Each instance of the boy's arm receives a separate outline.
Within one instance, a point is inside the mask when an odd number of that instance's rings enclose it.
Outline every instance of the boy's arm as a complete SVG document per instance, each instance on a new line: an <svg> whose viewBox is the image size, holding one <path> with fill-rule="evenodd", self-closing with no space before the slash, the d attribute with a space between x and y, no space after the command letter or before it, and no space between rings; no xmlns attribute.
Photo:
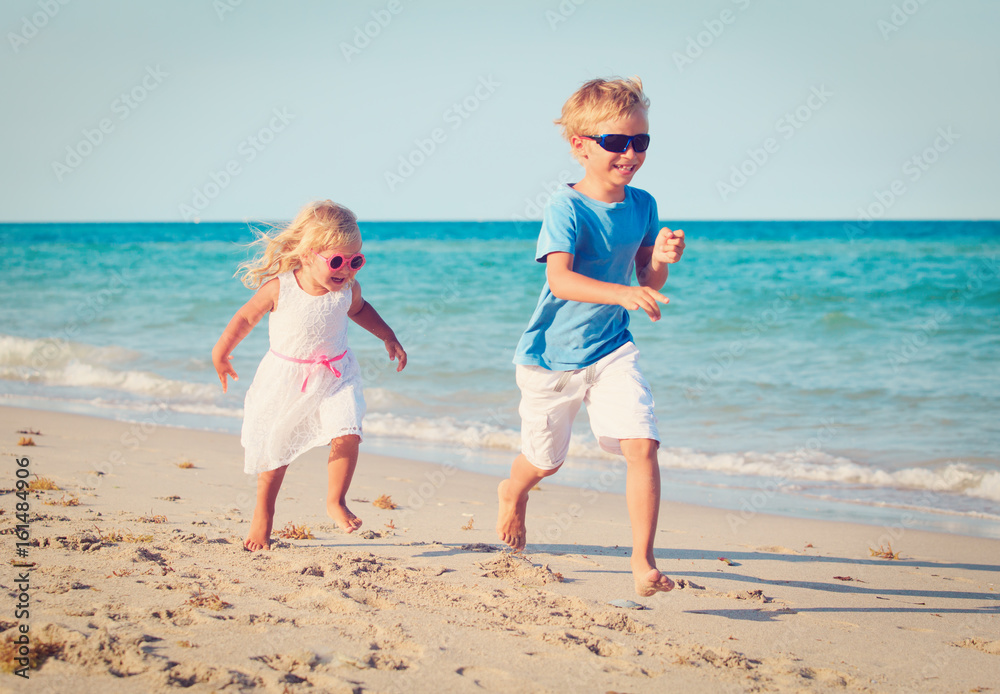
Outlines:
<svg viewBox="0 0 1000 694"><path fill-rule="evenodd" d="M572 271L574 254L563 252L552 252L546 255L546 271L549 288L557 298L579 302L622 306L627 310L643 309L653 321L660 320L660 309L658 303L668 303L669 299L651 287L622 285L600 281Z"/></svg>
<svg viewBox="0 0 1000 694"><path fill-rule="evenodd" d="M239 309L224 330L212 351L212 360L223 387L223 392L227 391L227 376L231 376L235 381L239 379L230 362L232 351L256 326L266 313L274 309L278 294L278 282L272 279L263 285L246 304Z"/></svg>
<svg viewBox="0 0 1000 694"><path fill-rule="evenodd" d="M636 271L638 283L643 286L658 290L663 287L668 276L668 264L675 263L680 260L685 247L684 234L682 230L673 231L664 226L660 231L653 246L640 247L635 258Z"/></svg>
<svg viewBox="0 0 1000 694"><path fill-rule="evenodd" d="M385 322L371 304L363 299L359 283L355 281L352 287L352 304L348 311L349 317L357 324L372 334L383 342L391 360L398 360L397 373L406 367L407 355L391 328Z"/></svg>

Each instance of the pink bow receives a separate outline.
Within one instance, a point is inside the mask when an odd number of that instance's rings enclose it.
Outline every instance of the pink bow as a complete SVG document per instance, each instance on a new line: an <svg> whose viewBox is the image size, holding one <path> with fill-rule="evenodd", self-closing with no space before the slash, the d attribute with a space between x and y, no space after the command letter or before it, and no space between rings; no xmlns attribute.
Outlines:
<svg viewBox="0 0 1000 694"><path fill-rule="evenodd" d="M283 355L272 349L270 351L278 357L293 362L303 364L310 364L314 365L302 383L301 392L305 392L310 376L318 369L326 368L338 378L342 376L341 372L337 368L333 366L332 362L340 360L347 354L347 350L335 357L328 357L325 355L319 355L309 359L299 359Z"/></svg>

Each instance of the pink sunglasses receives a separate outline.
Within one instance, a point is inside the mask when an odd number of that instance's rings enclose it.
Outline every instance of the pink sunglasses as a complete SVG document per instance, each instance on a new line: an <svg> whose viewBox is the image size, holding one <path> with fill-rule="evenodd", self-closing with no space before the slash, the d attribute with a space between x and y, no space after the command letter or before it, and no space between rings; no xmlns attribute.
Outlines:
<svg viewBox="0 0 1000 694"><path fill-rule="evenodd" d="M354 271L360 270L366 262L363 254L357 253L352 255L334 254L327 258L314 251L313 251L316 256L324 260L331 271L340 271L345 265Z"/></svg>

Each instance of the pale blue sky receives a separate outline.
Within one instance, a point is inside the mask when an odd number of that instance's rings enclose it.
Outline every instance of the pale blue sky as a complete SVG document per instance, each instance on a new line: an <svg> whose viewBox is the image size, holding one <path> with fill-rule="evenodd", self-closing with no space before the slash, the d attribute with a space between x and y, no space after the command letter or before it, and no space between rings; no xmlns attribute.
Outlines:
<svg viewBox="0 0 1000 694"><path fill-rule="evenodd" d="M490 2L266 2L259 0L104 1L6 0L0 8L3 164L0 168L0 221L180 220L196 211L202 220L287 218L309 199L329 197L353 208L363 220L537 218L533 203L559 180L576 180L580 172L553 122L566 98L583 82L596 76L640 75L650 98L651 149L633 183L657 197L662 219L857 219L862 208L884 219L1000 218L1000 3L993 0L785 0L708 0L696 2L605 2L581 0ZM417 165L400 171L401 156Z"/></svg>

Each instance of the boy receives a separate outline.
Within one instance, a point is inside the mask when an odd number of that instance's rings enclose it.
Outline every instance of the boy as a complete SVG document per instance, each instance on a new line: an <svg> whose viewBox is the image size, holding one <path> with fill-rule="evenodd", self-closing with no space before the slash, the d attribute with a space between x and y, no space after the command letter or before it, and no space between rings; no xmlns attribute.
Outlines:
<svg viewBox="0 0 1000 694"><path fill-rule="evenodd" d="M645 597L674 588L674 583L656 569L653 548L660 498L660 480L657 456L659 438L650 390L637 365L638 353L628 329L628 310L643 309L654 322L660 318L659 304L669 300L658 291L667 280L667 264L679 261L684 249L684 233L664 228L658 232L657 204L649 194L628 185L642 164L649 144L647 111L649 104L639 79L590 80L564 104L558 123L585 173L580 181L557 190L546 207L535 260L546 263L546 281L535 311L515 353L517 383L521 391L522 453L513 461L510 478L499 484L498 536L517 552L525 547L525 515L529 489L561 467L569 447L572 422L582 403L586 403L592 428L603 450L624 456L627 464L626 497L633 537L631 565L637 593ZM639 286L629 286L634 262Z"/></svg>

